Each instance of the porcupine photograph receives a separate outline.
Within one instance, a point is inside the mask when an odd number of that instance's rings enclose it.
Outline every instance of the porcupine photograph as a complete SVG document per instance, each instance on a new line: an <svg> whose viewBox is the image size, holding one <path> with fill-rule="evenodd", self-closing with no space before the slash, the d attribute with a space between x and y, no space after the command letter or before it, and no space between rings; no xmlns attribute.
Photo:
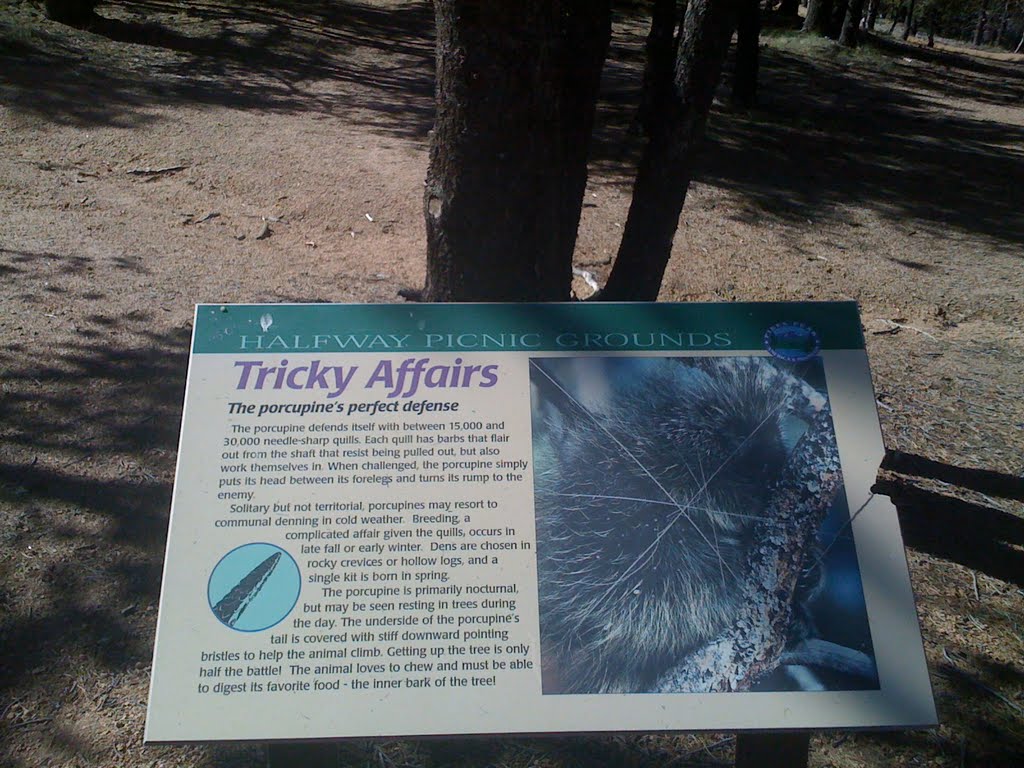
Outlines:
<svg viewBox="0 0 1024 768"><path fill-rule="evenodd" d="M824 371L819 358L795 366L763 357L620 357L532 358L530 366L543 693L547 694L642 693L656 691L662 676L731 625L738 609L757 522L764 518L774 484L810 424L795 401L827 403ZM826 648L820 668L808 667L794 652L782 656L791 662L764 676L751 690L858 690L878 687L860 577L844 494L838 492L814 537L815 545L797 588L787 640L795 646Z"/></svg>

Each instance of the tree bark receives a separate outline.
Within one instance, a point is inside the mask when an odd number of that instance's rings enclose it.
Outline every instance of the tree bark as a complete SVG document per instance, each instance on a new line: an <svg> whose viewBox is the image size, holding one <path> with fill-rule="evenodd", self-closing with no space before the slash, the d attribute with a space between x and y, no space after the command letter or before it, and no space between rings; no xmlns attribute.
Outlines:
<svg viewBox="0 0 1024 768"><path fill-rule="evenodd" d="M778 666L785 646L792 613L792 599L800 575L815 551L814 538L832 502L842 485L842 476L829 407L821 408L795 450L765 509L764 520L754 532L754 541L764 542L752 555L751 573L743 585L743 607L732 628L687 657L685 661L663 676L657 687L657 692L722 692L746 690L761 677ZM809 497L806 490L815 487L818 493Z"/></svg>
<svg viewBox="0 0 1024 768"><path fill-rule="evenodd" d="M642 156L633 190L632 200L617 258L600 298L607 300L654 301L657 297L692 174L698 145L702 137L736 19L739 0L690 0L679 39L672 86L657 110L657 118Z"/></svg>
<svg viewBox="0 0 1024 768"><path fill-rule="evenodd" d="M909 4L906 15L902 37L902 41L907 41L910 36L913 23L915 8L915 0L909 0Z"/></svg>
<svg viewBox="0 0 1024 768"><path fill-rule="evenodd" d="M1003 8L997 33L995 39L996 44L1000 46L1005 46L1006 42L1006 35L1009 19L1010 0L1004 0Z"/></svg>
<svg viewBox="0 0 1024 768"><path fill-rule="evenodd" d="M734 105L746 108L755 106L757 102L757 93L759 62L759 38L761 27L761 19L760 0L740 0L740 7L737 20L737 36L734 77L731 98Z"/></svg>
<svg viewBox="0 0 1024 768"><path fill-rule="evenodd" d="M834 3L834 0L808 0L807 11L802 29L805 32L812 32L822 35L826 35L827 33Z"/></svg>
<svg viewBox="0 0 1024 768"><path fill-rule="evenodd" d="M791 20L796 21L799 17L799 12L800 0L782 0L775 12L777 18L781 20Z"/></svg>
<svg viewBox="0 0 1024 768"><path fill-rule="evenodd" d="M652 10L651 26L645 45L645 63L639 115L639 123L643 127L645 136L649 136L652 129L652 120L656 119L657 106L663 102L672 85L672 78L675 55L675 39L678 16L676 0L655 0Z"/></svg>
<svg viewBox="0 0 1024 768"><path fill-rule="evenodd" d="M982 44L987 23L988 17L988 4L989 0L982 0L981 6L978 13L978 19L973 38L973 43L976 47Z"/></svg>
<svg viewBox="0 0 1024 768"><path fill-rule="evenodd" d="M880 0L870 0L868 8L868 13L866 23L867 30L874 31L879 10Z"/></svg>
<svg viewBox="0 0 1024 768"><path fill-rule="evenodd" d="M482 301L567 300L570 295L572 257L587 175L587 160L600 76L610 37L610 2L606 0L436 0L437 58L436 90L437 112L424 195L427 242L427 276L422 298L429 301Z"/></svg>
<svg viewBox="0 0 1024 768"><path fill-rule="evenodd" d="M94 10L100 0L45 0L44 5L46 16L52 20L73 26L81 26L96 18Z"/></svg>
<svg viewBox="0 0 1024 768"><path fill-rule="evenodd" d="M851 48L857 47L859 40L859 29L860 23L863 13L864 0L850 0L839 37L838 41L840 45Z"/></svg>
<svg viewBox="0 0 1024 768"><path fill-rule="evenodd" d="M848 10L850 4L850 0L835 0L829 20L828 27L826 34L830 39L838 40L841 33Z"/></svg>

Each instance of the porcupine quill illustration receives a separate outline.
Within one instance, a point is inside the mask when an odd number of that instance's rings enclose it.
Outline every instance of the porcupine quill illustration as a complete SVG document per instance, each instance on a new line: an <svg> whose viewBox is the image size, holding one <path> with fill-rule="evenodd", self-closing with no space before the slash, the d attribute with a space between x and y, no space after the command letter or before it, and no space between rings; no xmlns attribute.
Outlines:
<svg viewBox="0 0 1024 768"><path fill-rule="evenodd" d="M792 415L795 390L823 402L823 396L766 358L552 358L531 360L538 570L545 693L621 693L651 691L658 677L690 651L725 630L735 614L754 523L764 514L773 482L807 424Z"/></svg>
<svg viewBox="0 0 1024 768"><path fill-rule="evenodd" d="M278 564L282 556L282 552L275 552L264 560L247 574L213 607L213 611L217 618L229 627L234 627L248 606L258 595Z"/></svg>

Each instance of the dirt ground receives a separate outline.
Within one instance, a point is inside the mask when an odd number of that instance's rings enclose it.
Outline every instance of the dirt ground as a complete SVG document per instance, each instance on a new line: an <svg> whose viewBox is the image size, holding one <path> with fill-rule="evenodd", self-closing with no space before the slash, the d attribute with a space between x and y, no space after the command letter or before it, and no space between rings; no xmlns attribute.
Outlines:
<svg viewBox="0 0 1024 768"><path fill-rule="evenodd" d="M425 2L152 1L101 5L105 21L84 32L47 22L34 1L0 5L0 729L0 766L248 766L260 764L262 749L250 746L143 748L142 732L191 319L195 302L395 301L398 288L422 283L424 242L421 196L432 111L432 12ZM760 108L746 113L717 108L705 154L685 210L660 298L672 301L855 299L861 305L886 445L948 464L1020 476L1024 470L1024 60L947 48L936 52L882 38L852 55L793 34L765 34ZM925 733L820 734L812 742L813 766L1010 766L1024 753L1024 505L940 482L890 476L896 486L941 726ZM341 750L346 765L724 765L732 747L727 735L350 744ZM627 208L636 140L632 131L645 25L620 14L607 70L576 264L601 279L616 248Z"/></svg>

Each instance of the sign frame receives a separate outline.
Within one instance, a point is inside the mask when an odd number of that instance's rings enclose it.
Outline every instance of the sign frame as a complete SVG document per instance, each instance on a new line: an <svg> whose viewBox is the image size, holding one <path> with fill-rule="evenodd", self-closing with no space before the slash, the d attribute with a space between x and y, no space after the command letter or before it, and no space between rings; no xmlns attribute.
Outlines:
<svg viewBox="0 0 1024 768"><path fill-rule="evenodd" d="M929 727L936 717L898 520L888 499L869 492L884 452L859 318L853 302L731 304L198 305L196 312L165 564L145 742L272 741L477 734ZM594 380L619 397L636 392L620 381L683 377L685 392L701 392L712 382L786 377L827 403L842 474L842 493L864 607L878 687L714 692L654 692L650 682L599 682L577 689L542 671L555 655L543 637L541 583L545 546L535 522L538 445L576 416L548 416L530 361L564 360L551 364L585 412L606 409ZM383 599L371 630L371 600L340 599L348 573L384 587L404 579L436 589L389 612ZM438 457L410 451L438 447L438 436L467 461L450 474L503 479L443 483L419 479L444 474ZM429 641L425 618L436 628L444 598L466 633L478 632L481 640ZM456 520L412 506L422 498L469 505ZM331 625L320 611L329 602L346 603L350 624ZM330 547L352 546L355 540L330 537L366 533L346 562ZM333 648L347 656L314 666L310 653ZM509 625L473 624L498 614L515 618ZM457 664L458 674L437 676L438 663ZM443 566L413 565L448 543L435 552ZM231 520L269 521L258 526L217 525ZM352 460L323 458L331 451L350 452ZM463 529L461 537L441 540L444 529ZM452 688L446 677L481 681ZM342 669L350 672L315 675L313 667ZM350 638L360 631L373 638L361 645ZM360 499L367 507L355 511L341 508ZM575 374L567 361L589 361ZM330 677L339 687L313 688ZM473 433L484 437L477 447L466 441ZM471 573L466 559L484 558ZM376 687L394 677L401 685Z"/></svg>

